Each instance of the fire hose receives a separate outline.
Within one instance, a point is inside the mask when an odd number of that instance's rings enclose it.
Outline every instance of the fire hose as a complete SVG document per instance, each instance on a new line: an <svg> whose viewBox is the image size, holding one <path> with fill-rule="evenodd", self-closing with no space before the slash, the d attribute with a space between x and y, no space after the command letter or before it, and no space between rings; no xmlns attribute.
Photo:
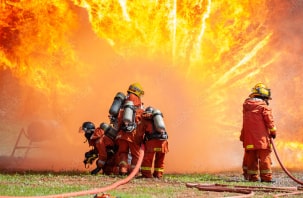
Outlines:
<svg viewBox="0 0 303 198"><path fill-rule="evenodd" d="M227 198L243 198L250 197L254 196L254 191L271 192L280 192L280 194L277 194L273 196L275 197L279 197L286 196L303 194L303 190L302 192L303 187L275 187L243 186L234 186L218 184L205 184L191 183L187 183L186 186L192 188L194 187L202 191L224 192L236 193L240 193L240 195L236 196L231 196ZM299 184L303 185L303 181L301 181L294 177L285 167L281 161L276 149L274 142L272 138L270 138L270 141L272 145L275 155L281 167L286 174L294 181Z"/></svg>
<svg viewBox="0 0 303 198"><path fill-rule="evenodd" d="M301 181L294 177L285 167L281 161L279 156L276 150L276 148L274 142L272 138L270 138L271 143L276 157L280 165L283 170L292 180L301 185L303 185L303 181Z"/></svg>
<svg viewBox="0 0 303 198"><path fill-rule="evenodd" d="M100 188L90 190L82 191L67 193L53 195L39 196L0 196L0 198L29 198L33 197L38 198L58 198L71 197L82 196L92 194L96 194L107 191L112 190L116 188L121 185L128 183L138 172L143 160L145 148L144 144L142 144L140 148L140 153L138 161L135 167L132 171L127 177L112 184L111 185Z"/></svg>
<svg viewBox="0 0 303 198"><path fill-rule="evenodd" d="M236 193L240 194L241 195L231 196L226 197L229 198L241 198L252 197L256 194L254 192L279 192L282 194L278 194L278 196L302 194L303 192L303 191L298 191L297 187L277 187L257 186L248 186L240 185L232 186L234 185L214 184L205 184L191 183L187 183L186 186L190 188L196 188L201 191L223 192ZM274 196L277 197L277 195Z"/></svg>

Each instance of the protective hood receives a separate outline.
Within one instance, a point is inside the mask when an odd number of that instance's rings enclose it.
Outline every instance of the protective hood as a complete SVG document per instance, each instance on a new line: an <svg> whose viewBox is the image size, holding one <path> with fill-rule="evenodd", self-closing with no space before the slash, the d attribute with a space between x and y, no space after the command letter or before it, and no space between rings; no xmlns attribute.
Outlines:
<svg viewBox="0 0 303 198"><path fill-rule="evenodd" d="M139 107L141 107L141 103L142 105L140 97L137 96L137 95L130 93L129 92L127 99L126 100L132 101L134 105L134 106Z"/></svg>
<svg viewBox="0 0 303 198"><path fill-rule="evenodd" d="M261 105L267 105L265 101L261 99L257 98L249 98L247 99L246 99L243 105L243 110L246 111L250 111L256 108L256 106Z"/></svg>

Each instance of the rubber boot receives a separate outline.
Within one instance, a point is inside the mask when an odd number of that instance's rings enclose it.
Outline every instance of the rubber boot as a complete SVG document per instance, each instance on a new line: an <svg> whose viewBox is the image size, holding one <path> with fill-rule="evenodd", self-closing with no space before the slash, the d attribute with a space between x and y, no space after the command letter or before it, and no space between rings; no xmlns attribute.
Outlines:
<svg viewBox="0 0 303 198"><path fill-rule="evenodd" d="M95 168L95 169L91 171L91 175L95 175L99 173L97 172L99 172L103 169L100 167L99 167Z"/></svg>

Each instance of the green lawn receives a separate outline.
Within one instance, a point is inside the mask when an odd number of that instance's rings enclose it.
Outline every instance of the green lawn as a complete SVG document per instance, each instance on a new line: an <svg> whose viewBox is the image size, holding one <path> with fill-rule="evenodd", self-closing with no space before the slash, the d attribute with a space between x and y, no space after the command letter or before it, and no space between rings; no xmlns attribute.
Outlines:
<svg viewBox="0 0 303 198"><path fill-rule="evenodd" d="M140 198L185 197L224 197L242 195L238 193L222 192L202 191L196 188L190 188L185 185L188 183L211 184L219 184L232 186L266 186L270 187L287 186L295 186L295 184L281 172L279 172L279 181L275 185L257 182L255 183L243 181L241 174L228 172L230 173L204 174L166 174L163 179L144 179L136 178L131 180L127 183L119 186L106 192L98 192L99 197L103 193L107 193L111 195L111 197L131 198L136 197ZM62 172L58 173L50 172L30 172L14 173L13 172L0 174L0 196L39 196L56 195L64 193L78 192L102 188L124 179L123 177L115 176L108 176L102 175L92 176L87 173L81 172ZM276 192L256 192L254 197L272 197ZM84 194L76 197L92 197L96 194Z"/></svg>

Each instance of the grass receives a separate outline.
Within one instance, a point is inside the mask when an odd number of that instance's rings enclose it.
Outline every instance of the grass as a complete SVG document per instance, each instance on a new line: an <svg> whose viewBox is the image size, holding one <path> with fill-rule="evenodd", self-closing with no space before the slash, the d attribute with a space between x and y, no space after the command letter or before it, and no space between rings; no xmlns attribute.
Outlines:
<svg viewBox="0 0 303 198"><path fill-rule="evenodd" d="M166 198L185 197L222 197L239 195L238 193L220 192L201 191L195 188L190 188L186 187L186 183L215 184L255 186L271 186L271 184L243 182L241 174L236 173L220 173L216 174L166 174L163 179L133 179L129 182L107 192L113 197L130 198L155 198L162 197ZM115 176L108 176L102 175L92 176L83 172L62 172L58 173L54 172L32 172L28 171L28 172L11 173L0 173L0 196L41 196L54 195L96 189L108 186L122 179L121 177ZM255 197L273 197L274 193L257 192ZM80 197L94 197L93 193L92 194L77 196ZM101 191L98 195L102 195Z"/></svg>
<svg viewBox="0 0 303 198"><path fill-rule="evenodd" d="M26 173L10 173L0 174L0 195L13 196L35 196L48 195L80 191L103 187L109 185L123 178L100 175L94 176L82 173L51 173L53 172L37 173L28 172ZM195 191L190 189L185 186L185 182L199 182L208 181L213 179L217 180L217 177L206 174L180 175L174 174L167 174L163 180L151 179L132 179L130 182L115 189L109 192L112 196L123 197L123 198L132 197L148 198L149 197L175 197L176 193L181 194L188 194L188 191ZM92 195L88 195L87 197L92 197ZM196 194L200 194L198 190Z"/></svg>

